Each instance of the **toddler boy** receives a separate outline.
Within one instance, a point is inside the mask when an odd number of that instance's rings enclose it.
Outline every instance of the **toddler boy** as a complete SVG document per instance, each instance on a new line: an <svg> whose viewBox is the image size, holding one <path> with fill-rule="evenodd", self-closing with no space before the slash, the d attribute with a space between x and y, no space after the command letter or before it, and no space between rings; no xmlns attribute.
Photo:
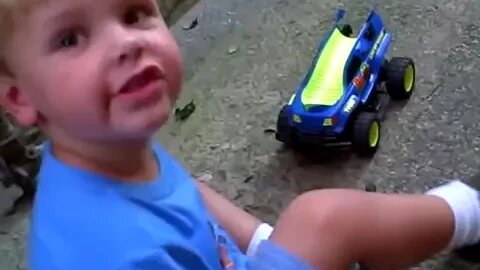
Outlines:
<svg viewBox="0 0 480 270"><path fill-rule="evenodd" d="M44 150L38 189L34 203L28 258L30 270L134 270L182 269L205 270L236 269L264 270L273 269L297 270L308 269L334 270L349 269L356 261L375 269L394 269L414 264L446 248L455 248L476 243L480 238L480 209L478 191L461 182L455 181L431 191L426 195L395 195L373 194L350 190L333 190L311 191L296 198L280 217L274 229L238 208L202 183L196 183L182 167L163 149L152 141L152 134L166 122L180 91L182 71L178 47L159 13L155 0L0 0L0 99L3 107L22 125L40 127L49 138Z"/></svg>

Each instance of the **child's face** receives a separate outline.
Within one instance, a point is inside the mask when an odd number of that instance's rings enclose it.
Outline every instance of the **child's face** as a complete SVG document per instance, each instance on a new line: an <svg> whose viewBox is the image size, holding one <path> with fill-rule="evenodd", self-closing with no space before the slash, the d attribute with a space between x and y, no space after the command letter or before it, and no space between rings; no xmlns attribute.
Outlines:
<svg viewBox="0 0 480 270"><path fill-rule="evenodd" d="M14 78L7 100L13 114L24 124L33 124L37 121L44 126L50 136L66 136L77 139L100 141L117 141L144 139L166 122L172 106L179 92L181 81L180 54L176 43L160 16L155 0L57 0L44 2L34 9L20 24L15 30L9 47L10 63Z"/></svg>

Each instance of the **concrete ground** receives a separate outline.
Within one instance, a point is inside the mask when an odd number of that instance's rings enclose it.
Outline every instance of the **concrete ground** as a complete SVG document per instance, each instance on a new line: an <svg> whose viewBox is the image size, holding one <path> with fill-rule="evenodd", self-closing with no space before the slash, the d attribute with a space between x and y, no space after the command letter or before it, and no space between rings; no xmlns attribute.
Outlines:
<svg viewBox="0 0 480 270"><path fill-rule="evenodd" d="M417 67L417 90L408 104L393 107L384 125L381 149L372 160L359 159L356 155L342 151L317 153L314 158L296 154L282 148L268 130L274 128L277 114L280 108L288 99L308 67L319 39L333 21L336 8L342 4L335 1L305 0L268 0L222 1L204 0L172 28L180 43L185 60L186 73L184 89L179 106L194 100L197 106L195 113L183 123L171 122L159 134L160 141L179 158L194 175L212 174L212 184L239 205L270 222L274 221L283 207L295 196L302 192L316 188L342 187L361 188L368 182L375 182L383 192L424 192L427 188L449 179L466 177L476 172L480 162L480 127L475 116L480 114L480 93L476 88L480 83L477 71L480 65L480 2L473 0L423 0L385 1L378 7L395 35L396 42L391 55L406 55L415 58ZM0 227L0 270L24 269L23 255L28 211L22 212L3 221ZM479 266L468 265L450 256L440 256L411 269L480 269ZM357 0L348 2L345 6L353 23L360 24L372 3ZM198 26L188 31L182 28L198 15Z"/></svg>

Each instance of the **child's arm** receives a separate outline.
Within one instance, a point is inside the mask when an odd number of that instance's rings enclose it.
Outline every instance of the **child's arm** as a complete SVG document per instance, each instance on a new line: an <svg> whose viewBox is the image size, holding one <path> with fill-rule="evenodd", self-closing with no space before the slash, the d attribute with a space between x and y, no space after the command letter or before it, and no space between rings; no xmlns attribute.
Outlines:
<svg viewBox="0 0 480 270"><path fill-rule="evenodd" d="M269 237L273 229L268 225L263 223L257 218L240 208L236 206L227 199L212 189L204 183L197 181L203 199L208 209L221 225L232 237L242 251L248 255L251 255L255 250L260 241Z"/></svg>

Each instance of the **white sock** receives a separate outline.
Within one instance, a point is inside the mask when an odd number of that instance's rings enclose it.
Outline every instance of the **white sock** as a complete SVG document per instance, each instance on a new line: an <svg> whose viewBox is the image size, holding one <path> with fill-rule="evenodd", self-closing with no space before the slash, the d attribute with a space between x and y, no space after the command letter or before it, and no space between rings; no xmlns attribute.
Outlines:
<svg viewBox="0 0 480 270"><path fill-rule="evenodd" d="M273 227L266 223L261 223L257 228L249 243L246 253L247 256L253 256L255 253L258 247L263 240L265 240L269 239L273 231Z"/></svg>
<svg viewBox="0 0 480 270"><path fill-rule="evenodd" d="M454 214L455 224L454 234L446 250L450 250L474 244L480 241L480 192L460 181L454 181L430 190L425 194L437 196L446 201Z"/></svg>

